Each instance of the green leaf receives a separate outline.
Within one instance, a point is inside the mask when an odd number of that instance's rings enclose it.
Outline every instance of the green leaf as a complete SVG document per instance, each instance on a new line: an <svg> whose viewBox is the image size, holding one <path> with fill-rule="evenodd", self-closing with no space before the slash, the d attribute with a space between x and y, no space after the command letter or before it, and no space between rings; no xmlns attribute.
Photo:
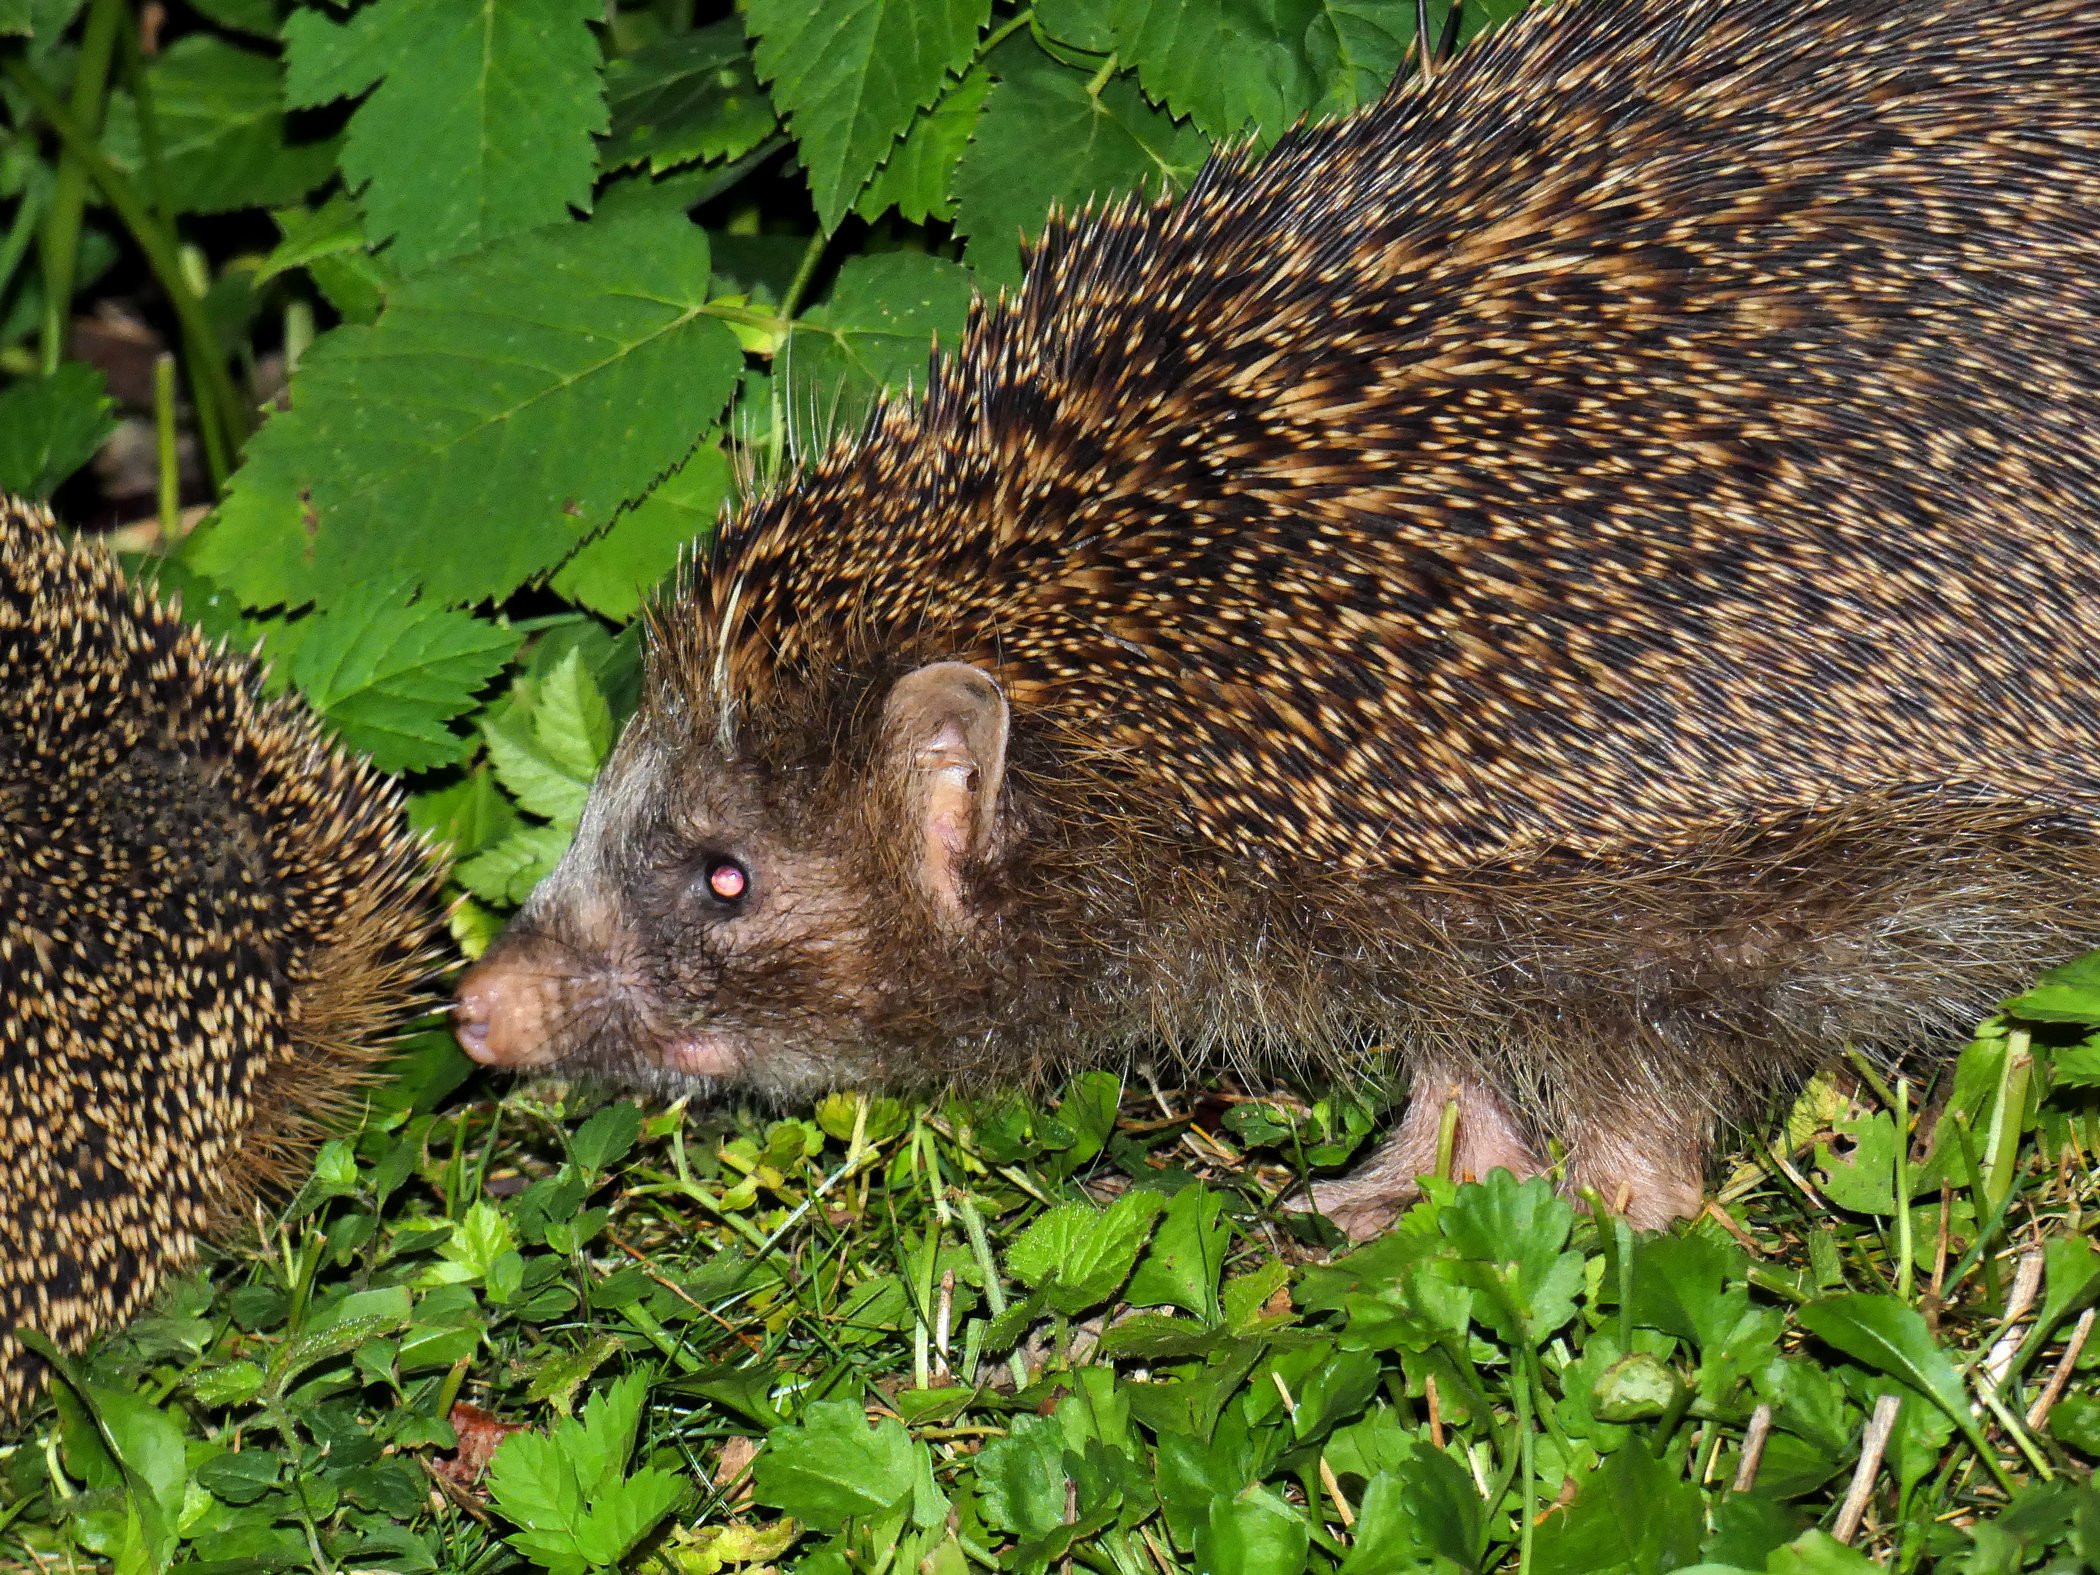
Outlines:
<svg viewBox="0 0 2100 1575"><path fill-rule="evenodd" d="M1176 123L1166 112L1152 107L1133 83L1113 77L1093 93L1084 74L1033 61L999 81L987 98L969 149L953 176L957 231L968 239L967 260L987 284L1015 283L1020 277L1019 239L1039 234L1053 204L1069 211L1131 191L1162 197L1187 183L1209 154L1209 142L1193 127Z"/></svg>
<svg viewBox="0 0 2100 1575"><path fill-rule="evenodd" d="M1607 1457L1601 1466L1579 1480L1573 1504L1539 1523L1533 1567L1541 1575L1587 1575L1607 1569L1637 1575L1661 1575L1697 1561L1704 1527L1699 1486L1684 1479L1638 1439Z"/></svg>
<svg viewBox="0 0 2100 1575"><path fill-rule="evenodd" d="M759 1502L781 1509L819 1532L840 1529L849 1517L879 1515L899 1509L912 1497L918 1472L918 1447L900 1423L886 1418L871 1425L858 1405L845 1401L820 1401L807 1407L801 1424L772 1430L753 1468L753 1494Z"/></svg>
<svg viewBox="0 0 2100 1575"><path fill-rule="evenodd" d="M1310 1545L1310 1529L1304 1515L1266 1487L1255 1484L1233 1497L1213 1500L1208 1518L1196 1528L1194 1552L1198 1566L1207 1575L1301 1575Z"/></svg>
<svg viewBox="0 0 2100 1575"><path fill-rule="evenodd" d="M1801 1324L1828 1344L1870 1368L1895 1378L1928 1398L1968 1433L1974 1430L1962 1381L1954 1365L1936 1344L1919 1312L1892 1296L1848 1292L1803 1306L1796 1314Z"/></svg>
<svg viewBox="0 0 2100 1575"><path fill-rule="evenodd" d="M798 448L807 453L823 447L818 434L855 431L878 392L915 382L923 387L936 335L952 346L960 337L972 293L968 271L956 264L920 253L892 252L849 259L842 267L829 299L797 320L784 368Z"/></svg>
<svg viewBox="0 0 2100 1575"><path fill-rule="evenodd" d="M1320 84L1320 97L1310 110L1311 118L1322 119L1352 112L1380 100L1413 47L1416 33L1414 0L1324 0L1304 33L1306 55ZM1433 0L1428 9L1433 35L1440 35L1449 0Z"/></svg>
<svg viewBox="0 0 2100 1575"><path fill-rule="evenodd" d="M692 455L642 499L621 512L605 532L580 548L549 582L556 592L617 623L634 618L649 593L673 571L682 552L709 539L734 486L730 460L716 436L708 435Z"/></svg>
<svg viewBox="0 0 2100 1575"><path fill-rule="evenodd" d="M608 169L645 163L653 174L695 161L733 160L754 148L778 126L773 106L755 78L742 26L732 19L659 40L609 64L605 79L611 129L602 150Z"/></svg>
<svg viewBox="0 0 2100 1575"><path fill-rule="evenodd" d="M461 602L502 595L556 564L682 457L732 393L743 357L726 326L702 314L707 282L706 237L681 217L643 214L615 222L561 226L402 282L376 326L338 328L311 348L292 384L292 408L273 417L252 440L216 522L192 538L189 561L259 606L296 603L372 580L417 580L434 601Z"/></svg>
<svg viewBox="0 0 2100 1575"><path fill-rule="evenodd" d="M1022 1538L1045 1538L1066 1521L1065 1435L1060 1425L1049 1417L1017 1416L1006 1436L987 1443L978 1454L976 1476L980 1503L987 1523Z"/></svg>
<svg viewBox="0 0 2100 1575"><path fill-rule="evenodd" d="M1531 1345L1542 1341L1574 1316L1576 1296L1583 1286L1582 1253L1562 1250L1573 1226L1573 1209L1542 1176L1519 1183L1509 1171L1496 1169L1481 1183L1460 1187L1437 1221L1440 1229L1467 1261L1458 1266L1461 1280L1485 1293L1474 1310L1503 1340Z"/></svg>
<svg viewBox="0 0 2100 1575"><path fill-rule="evenodd" d="M551 758L536 737L526 735L524 722L514 713L483 720L483 738L499 781L525 810L548 819L566 830L573 828L579 819L590 789L589 769L573 769Z"/></svg>
<svg viewBox="0 0 2100 1575"><path fill-rule="evenodd" d="M1215 0L1142 0L1110 11L1115 54L1134 67L1147 94L1177 115L1187 115L1214 140L1233 138L1254 127L1274 136L1301 117L1314 104L1319 88L1306 52L1307 31L1320 10L1316 0L1244 0L1238 4L1220 4Z"/></svg>
<svg viewBox="0 0 2100 1575"><path fill-rule="evenodd" d="M955 206L951 193L952 182L994 81L989 71L980 65L969 71L930 108L916 116L899 143L855 203L855 212L872 221L893 206L906 221L920 225L933 220L947 221L954 218Z"/></svg>
<svg viewBox="0 0 2100 1575"><path fill-rule="evenodd" d="M797 140L820 222L826 230L833 229L919 108L931 103L950 74L963 69L990 14L990 0L750 0L746 16L757 41L756 65Z"/></svg>
<svg viewBox="0 0 2100 1575"><path fill-rule="evenodd" d="M0 490L35 499L44 499L88 461L117 425L101 372L81 362L63 362L48 377L23 380L0 392Z"/></svg>
<svg viewBox="0 0 2100 1575"><path fill-rule="evenodd" d="M352 747L368 753L384 771L420 770L457 761L468 743L446 724L473 707L480 690L508 660L519 642L515 632L468 614L410 600L402 589L381 584L351 586L310 619L289 665L292 679Z"/></svg>
<svg viewBox="0 0 2100 1575"><path fill-rule="evenodd" d="M1123 1284L1165 1204L1157 1193L1133 1190L1102 1211L1082 1202L1059 1205L1036 1220L1007 1250L1008 1267L1025 1286L1044 1289L1049 1305L1064 1313L1076 1313L1107 1300Z"/></svg>
<svg viewBox="0 0 2100 1575"><path fill-rule="evenodd" d="M279 61L204 32L177 39L151 62L146 77L160 149L159 190L172 210L205 213L295 202L334 173L338 144L332 139L293 144L288 140ZM129 93L114 95L103 137L103 150L114 165L150 185L135 100Z"/></svg>
<svg viewBox="0 0 2100 1575"><path fill-rule="evenodd" d="M2002 1010L2014 1017L2037 1022L2065 1022L2100 1025L2100 952L2092 952L2041 974L2032 989L2005 1002Z"/></svg>
<svg viewBox="0 0 2100 1575"><path fill-rule="evenodd" d="M563 771L586 782L594 776L610 751L615 727L607 701L592 675L580 647L570 649L540 683L532 713L534 736L542 755Z"/></svg>
<svg viewBox="0 0 2100 1575"><path fill-rule="evenodd" d="M609 1105L598 1111L577 1130L571 1140L571 1153L577 1165L588 1172L602 1172L631 1150L640 1133L641 1111L633 1104L622 1100Z"/></svg>
<svg viewBox="0 0 2100 1575"><path fill-rule="evenodd" d="M26 36L33 32L33 22L31 0L0 0L0 36Z"/></svg>
<svg viewBox="0 0 2100 1575"><path fill-rule="evenodd" d="M553 871L572 840L571 826L530 826L516 832L485 851L458 864L453 874L468 891L490 902L511 905L522 903L541 879Z"/></svg>
<svg viewBox="0 0 2100 1575"><path fill-rule="evenodd" d="M282 9L276 0L190 0L191 7L219 26L274 41L278 37L282 23Z"/></svg>
<svg viewBox="0 0 2100 1575"><path fill-rule="evenodd" d="M1123 1299L1133 1306L1172 1305L1213 1324L1223 1319L1218 1288L1231 1232L1223 1220L1224 1198L1207 1187L1184 1186L1167 1204L1152 1242L1131 1277Z"/></svg>
<svg viewBox="0 0 2100 1575"><path fill-rule="evenodd" d="M393 241L392 260L404 273L563 218L569 209L588 211L596 165L595 135L606 129L598 43L588 24L605 16L599 0L377 0L338 23L320 9L300 9L285 23L289 100L301 108L374 89L350 119L341 161L345 179L360 193L373 239Z"/></svg>

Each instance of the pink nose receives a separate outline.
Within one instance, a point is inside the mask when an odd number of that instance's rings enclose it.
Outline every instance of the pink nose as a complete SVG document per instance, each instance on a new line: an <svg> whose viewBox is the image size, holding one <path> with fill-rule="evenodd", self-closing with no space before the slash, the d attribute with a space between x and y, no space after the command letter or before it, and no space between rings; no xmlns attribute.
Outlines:
<svg viewBox="0 0 2100 1575"><path fill-rule="evenodd" d="M515 966L499 949L470 970L458 986L453 1011L455 1035L464 1053L483 1065L515 1068L539 1064L552 1056L547 1034L545 988L533 971Z"/></svg>

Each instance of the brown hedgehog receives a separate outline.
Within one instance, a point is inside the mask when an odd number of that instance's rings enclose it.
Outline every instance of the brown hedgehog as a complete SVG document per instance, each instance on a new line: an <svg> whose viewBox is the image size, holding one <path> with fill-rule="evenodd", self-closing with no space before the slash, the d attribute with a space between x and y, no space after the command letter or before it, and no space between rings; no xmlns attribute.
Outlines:
<svg viewBox="0 0 2100 1575"><path fill-rule="evenodd" d="M289 1180L326 1119L345 1106L384 1037L417 1007L430 965L438 877L389 782L328 744L297 702L261 698L252 664L214 649L189 625L127 585L104 553L62 541L46 513L0 498L0 1120L6 1159L0 1203L0 1416L17 1410L41 1376L12 1331L32 1327L69 1351L139 1311L204 1238L238 1226L265 1184Z"/></svg>
<svg viewBox="0 0 2100 1575"><path fill-rule="evenodd" d="M461 991L462 1043L487 1063L584 1068L667 1091L734 1083L788 1097L844 1079L945 1083L1030 1077L1153 1051L1381 1065L1419 1094L1378 1159L1319 1198L1352 1231L1374 1230L1408 1195L1454 1098L1460 1171L1549 1164L1651 1225L1695 1210L1718 1126L1759 1112L1847 1041L1886 1054L1966 1026L2038 966L2100 941L2100 667L2088 620L2100 596L2100 11L2079 0L2036 0L2013 25L1969 0L1637 0L1542 10L1362 116L1214 161L1182 200L1054 227L1016 300L981 309L919 406L886 405L863 435L746 509L654 619L649 688L563 862Z"/></svg>

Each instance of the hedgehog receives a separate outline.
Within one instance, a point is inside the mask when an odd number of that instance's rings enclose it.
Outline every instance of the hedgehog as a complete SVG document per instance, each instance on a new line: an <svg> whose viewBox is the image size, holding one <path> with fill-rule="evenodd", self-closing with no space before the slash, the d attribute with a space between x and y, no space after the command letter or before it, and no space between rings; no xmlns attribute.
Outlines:
<svg viewBox="0 0 2100 1575"><path fill-rule="evenodd" d="M1547 1173L1647 1228L1700 1211L1715 1146L1848 1045L1892 1065L1969 1026L2039 966L2100 943L2100 664L2084 626L2100 582L2100 14L2080 0L2036 0L2013 28L1966 0L1633 0L1540 8L1357 116L1214 157L1179 201L1124 205L1051 226L1017 295L978 306L918 404L884 403L861 433L742 507L651 614L646 690L562 861L459 988L457 1033L483 1063L594 1074L670 1094L737 1088L788 1101L840 1083L974 1088L1152 1057L1173 1068L1295 1068L1408 1096L1382 1148L1312 1197L1351 1236L1383 1229L1446 1150L1456 1175Z"/></svg>
<svg viewBox="0 0 2100 1575"><path fill-rule="evenodd" d="M349 1110L391 1033L431 1003L440 876L393 783L330 744L298 701L264 698L254 664L215 648L172 609L129 587L106 553L62 539L47 511L0 498L0 1053L0 1118L7 1160L0 1201L0 1415L17 1415L41 1385L41 1364L15 1335L29 1327L69 1352L137 1314L206 1241L231 1236L270 1189L293 1182L318 1135Z"/></svg>

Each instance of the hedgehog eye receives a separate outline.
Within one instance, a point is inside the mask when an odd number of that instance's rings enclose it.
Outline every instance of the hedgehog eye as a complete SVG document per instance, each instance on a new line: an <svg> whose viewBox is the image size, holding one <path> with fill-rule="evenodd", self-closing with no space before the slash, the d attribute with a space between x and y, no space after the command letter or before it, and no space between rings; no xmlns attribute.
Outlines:
<svg viewBox="0 0 2100 1575"><path fill-rule="evenodd" d="M715 857L709 859L704 866L702 879L707 894L723 908L733 908L739 905L748 893L751 885L749 873L741 863L729 857Z"/></svg>

